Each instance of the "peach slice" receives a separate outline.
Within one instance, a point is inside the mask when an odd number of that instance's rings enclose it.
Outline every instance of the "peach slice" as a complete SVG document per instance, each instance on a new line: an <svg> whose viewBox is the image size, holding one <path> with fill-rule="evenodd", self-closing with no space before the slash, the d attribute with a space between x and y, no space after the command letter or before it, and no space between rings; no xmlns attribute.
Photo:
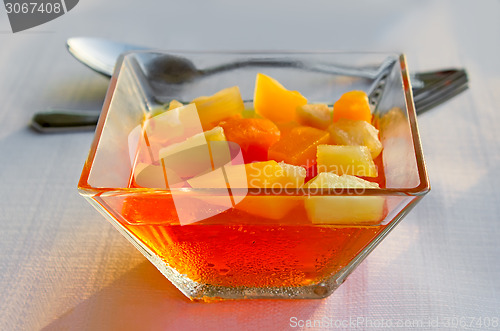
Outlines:
<svg viewBox="0 0 500 331"><path fill-rule="evenodd" d="M298 92L288 90L276 80L259 72L257 75L254 94L254 104L255 112L259 115L275 122L288 122L294 120L297 107L305 105L307 103L307 99Z"/></svg>

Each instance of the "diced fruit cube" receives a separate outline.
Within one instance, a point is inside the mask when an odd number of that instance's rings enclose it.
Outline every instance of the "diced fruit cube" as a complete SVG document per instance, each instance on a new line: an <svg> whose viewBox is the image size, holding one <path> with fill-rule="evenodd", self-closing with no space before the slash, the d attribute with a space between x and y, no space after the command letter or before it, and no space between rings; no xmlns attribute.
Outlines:
<svg viewBox="0 0 500 331"><path fill-rule="evenodd" d="M227 163L231 160L230 148L227 143L222 127L215 127L208 131L197 134L181 142L170 145L159 150L159 158L163 164L170 172L174 172L183 178L190 178L212 170L213 167L217 167ZM216 142L225 142L218 144Z"/></svg>
<svg viewBox="0 0 500 331"><path fill-rule="evenodd" d="M307 168L316 163L316 149L318 145L327 143L330 140L328 132L314 128L305 126L299 126L292 129L285 139L281 139L276 143L270 147L268 158L274 160L279 161L283 161L289 164L300 166Z"/></svg>
<svg viewBox="0 0 500 331"><path fill-rule="evenodd" d="M210 141L226 141L225 133L223 127L218 126L206 131L200 133L188 138L183 141L166 147L160 150L160 159L176 153L181 151L190 149L190 148L205 144Z"/></svg>
<svg viewBox="0 0 500 331"><path fill-rule="evenodd" d="M306 174L305 168L288 164L282 162L278 163L273 160L269 161L251 163L246 165L248 184L250 188L273 188L277 189L294 188L298 188L303 185Z"/></svg>
<svg viewBox="0 0 500 331"><path fill-rule="evenodd" d="M307 172L301 167L286 164L282 162L278 163L272 160L271 161L257 162L247 164L229 165L224 166L225 175L229 182L238 182L241 188L272 188L276 190L292 188L299 188L304 184L304 180ZM226 184L222 184L218 182L211 182L212 176L208 173L189 179L188 182L193 188L218 188L225 187ZM242 174L246 174L246 182L239 180Z"/></svg>
<svg viewBox="0 0 500 331"><path fill-rule="evenodd" d="M167 109L167 110L171 110L179 107L182 107L183 105L182 103L176 100L172 100L169 104L168 108Z"/></svg>
<svg viewBox="0 0 500 331"><path fill-rule="evenodd" d="M357 176L370 177L377 177L378 172L370 153L369 149L365 146L351 146L329 145L319 145L317 148L317 162L318 172L332 172L339 175L345 174Z"/></svg>
<svg viewBox="0 0 500 331"><path fill-rule="evenodd" d="M219 124L224 130L227 140L235 143L239 145L241 149L245 163L250 163L256 161L263 161L267 160L269 147L275 143L280 139L280 132L277 126L270 120L262 118L240 118L242 119L233 118L220 122Z"/></svg>
<svg viewBox="0 0 500 331"><path fill-rule="evenodd" d="M309 219L312 223L325 224L347 224L374 225L380 223L384 217L384 209L385 199L380 196L315 196L313 195L305 199L304 205ZM370 188L379 188L378 184L363 180L354 176L346 175L339 176L332 173L322 172L304 186L310 189L331 188L337 189L348 188L355 188L359 189Z"/></svg>
<svg viewBox="0 0 500 331"><path fill-rule="evenodd" d="M370 107L368 97L366 93L362 91L351 91L343 94L337 102L335 102L333 109L333 121L335 122L342 118L354 120L362 120L371 123L372 116Z"/></svg>
<svg viewBox="0 0 500 331"><path fill-rule="evenodd" d="M238 86L228 88L224 89L210 96L204 96L196 98L191 102L196 105L203 130L207 130L217 126L220 121L235 116L240 116L244 109L244 105Z"/></svg>
<svg viewBox="0 0 500 331"><path fill-rule="evenodd" d="M332 118L330 110L326 104L308 104L301 106L297 107L296 112L296 116L297 122L303 125L307 126L311 126L319 129L326 130L332 122Z"/></svg>
<svg viewBox="0 0 500 331"><path fill-rule="evenodd" d="M287 190L302 187L306 174L305 168L291 165L281 162L268 161L266 162L260 162L247 165L247 176L249 179L249 187L260 188L270 188L274 191L272 196L257 196L247 195L240 203L236 205L236 208L256 216L272 219L281 219L294 209L299 206L301 201L299 197L290 196L286 195Z"/></svg>
<svg viewBox="0 0 500 331"><path fill-rule="evenodd" d="M280 131L280 139L286 139L286 138L291 131L295 128L301 126L301 125L294 121L290 121L292 122L280 123L275 123Z"/></svg>
<svg viewBox="0 0 500 331"><path fill-rule="evenodd" d="M333 144L342 145L362 145L368 147L374 160L379 155L382 150L382 145L379 139L378 134L379 131L372 125L365 121L360 120L356 121L345 119L340 119L340 120L331 125L328 129Z"/></svg>
<svg viewBox="0 0 500 331"><path fill-rule="evenodd" d="M161 114L167 111L168 111L184 106L182 103L176 100L172 100L168 105L168 107L166 104L152 109L150 116L151 117L153 117Z"/></svg>
<svg viewBox="0 0 500 331"><path fill-rule="evenodd" d="M276 80L263 74L257 74L254 96L254 105L256 113L275 122L286 122L293 121L295 118L296 108L304 105L307 103L307 99L298 92L288 90Z"/></svg>
<svg viewBox="0 0 500 331"><path fill-rule="evenodd" d="M300 204L300 197L293 197L285 195L287 189L293 189L302 187L307 172L301 167L280 163L273 161L266 161L247 164L224 166L226 182L220 178L224 178L221 173L215 172L208 173L188 180L188 183L194 188L220 188L231 187L233 195L236 189L244 187L242 180L242 174L246 173L246 184L248 188L267 188L272 189L274 194L271 196L262 196L249 194L243 197L234 194L233 199L236 204L235 208L254 215L271 219L280 219Z"/></svg>

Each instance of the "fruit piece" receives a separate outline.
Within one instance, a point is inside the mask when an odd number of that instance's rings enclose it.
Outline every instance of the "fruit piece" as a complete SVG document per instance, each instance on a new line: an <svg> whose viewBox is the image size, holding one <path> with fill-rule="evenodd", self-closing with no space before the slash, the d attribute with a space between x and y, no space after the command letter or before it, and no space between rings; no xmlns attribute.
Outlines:
<svg viewBox="0 0 500 331"><path fill-rule="evenodd" d="M250 163L256 161L265 161L267 158L269 147L278 141L280 137L280 132L277 126L271 121L267 119L251 118L245 118L239 119L234 118L218 123L224 130L227 140L235 143L239 145L242 151L245 163Z"/></svg>
<svg viewBox="0 0 500 331"><path fill-rule="evenodd" d="M307 168L316 163L316 147L321 144L326 144L329 140L329 136L328 132L314 128L305 126L299 126L292 129L285 139L281 139L276 143L270 147L268 157L271 159L278 161L283 161L289 164L300 166Z"/></svg>
<svg viewBox="0 0 500 331"><path fill-rule="evenodd" d="M372 177L377 177L378 173L377 169L371 156L370 152L366 146L351 146L329 145L319 145L317 148L317 162L318 172L332 172L339 175L345 174L357 176Z"/></svg>
<svg viewBox="0 0 500 331"><path fill-rule="evenodd" d="M271 188L275 189L298 188L303 185L306 173L305 169L282 162L278 163L273 160L268 161L251 163L246 165L248 184L248 188Z"/></svg>
<svg viewBox="0 0 500 331"><path fill-rule="evenodd" d="M159 153L160 155L160 159L184 150L188 150L189 149L196 146L205 144L210 141L225 141L227 140L225 136L224 130L221 126L216 126L210 130L200 133L186 139L185 141L174 144L161 149Z"/></svg>
<svg viewBox="0 0 500 331"><path fill-rule="evenodd" d="M276 80L263 74L257 74L254 96L254 105L256 113L275 122L286 122L293 121L295 118L296 108L304 105L307 103L307 99L298 92L288 90Z"/></svg>
<svg viewBox="0 0 500 331"><path fill-rule="evenodd" d="M319 129L326 130L332 122L332 118L330 110L326 104L308 104L301 106L297 107L296 112L296 116L297 122L303 125L310 126L314 127Z"/></svg>
<svg viewBox="0 0 500 331"><path fill-rule="evenodd" d="M297 122L293 121L289 122L283 123L275 123L280 131L280 139L286 139L286 138L291 131L295 128L301 126Z"/></svg>
<svg viewBox="0 0 500 331"><path fill-rule="evenodd" d="M182 103L176 100L172 100L168 105L164 105L157 107L153 108L150 113L150 117L153 117L174 109L184 106Z"/></svg>
<svg viewBox="0 0 500 331"><path fill-rule="evenodd" d="M256 162L248 164L228 165L224 166L225 176L230 184L232 182L237 182L238 186L231 185L234 188L270 188L278 190L280 189L284 190L288 188L298 188L302 186L307 172L301 167L281 163L271 160L272 161ZM219 188L227 186L217 181L210 181L214 178L208 173L189 179L188 182L193 188ZM243 176L246 180L241 181L242 174L247 174Z"/></svg>
<svg viewBox="0 0 500 331"><path fill-rule="evenodd" d="M219 167L231 161L230 147L226 141L223 129L220 127L215 127L208 131L197 134L181 142L170 145L159 150L159 157L164 167L168 170L167 175L172 171L183 178L190 178L201 174L211 170L215 167Z"/></svg>
<svg viewBox="0 0 500 331"><path fill-rule="evenodd" d="M274 161L269 161L265 162L259 162L246 165L247 172L247 176L249 180L249 187L254 188L271 188L274 195L268 196L247 195L241 202L236 205L236 209L244 211L252 215L276 220L285 217L287 214L300 205L301 201L301 197L287 195L287 190L302 187L306 174L305 168L287 164L282 162L278 163Z"/></svg>
<svg viewBox="0 0 500 331"><path fill-rule="evenodd" d="M372 117L368 97L365 92L361 91L351 91L343 94L337 102L335 102L333 109L333 122L335 122L342 118L354 120L362 120L371 123L371 119Z"/></svg>
<svg viewBox="0 0 500 331"><path fill-rule="evenodd" d="M167 111L170 110L180 107L184 106L183 105L182 103L174 99L175 100L170 101L169 105L167 109Z"/></svg>
<svg viewBox="0 0 500 331"><path fill-rule="evenodd" d="M238 86L228 88L224 89L210 96L204 96L196 98L191 102L196 105L203 130L208 130L218 125L220 121L233 116L240 116L244 109L244 105Z"/></svg>
<svg viewBox="0 0 500 331"><path fill-rule="evenodd" d="M304 203L309 220L313 223L328 224L351 224L374 225L379 223L383 220L384 214L384 206L385 198L378 196L311 196L306 199ZM359 190L367 188L379 188L378 184L369 182L354 176L346 175L339 176L333 173L323 172L309 182L305 185L313 194L314 189L327 188L341 189L344 188L355 188Z"/></svg>
<svg viewBox="0 0 500 331"><path fill-rule="evenodd" d="M271 219L279 219L283 217L300 204L300 197L294 197L286 195L287 190L299 188L304 184L304 180L307 172L301 167L280 163L273 161L266 161L237 165L224 166L225 175L218 172L212 172L188 180L188 183L194 188L221 188L230 187L232 191L235 208L246 212L250 214ZM238 195L236 188L245 188L242 181L245 177L246 172L246 182L247 188L259 189L264 188L272 189L273 196L246 195L245 197ZM216 202L217 197L211 200ZM223 179L227 178L227 182Z"/></svg>
<svg viewBox="0 0 500 331"><path fill-rule="evenodd" d="M374 160L379 155L382 150L382 145L379 139L378 134L379 131L372 125L365 121L355 121L347 119L340 119L340 120L332 124L328 129L333 144L342 145L362 145L368 147Z"/></svg>

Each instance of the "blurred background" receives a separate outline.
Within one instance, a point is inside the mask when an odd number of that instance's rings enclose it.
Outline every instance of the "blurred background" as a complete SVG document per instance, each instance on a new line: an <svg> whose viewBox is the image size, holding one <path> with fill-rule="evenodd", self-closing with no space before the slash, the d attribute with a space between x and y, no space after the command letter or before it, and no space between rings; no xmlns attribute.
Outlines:
<svg viewBox="0 0 500 331"><path fill-rule="evenodd" d="M499 236L500 139L496 133L500 126L499 96L500 84L500 0L383 1L294 1L258 0L243 2L225 0L201 1L115 1L81 0L76 7L63 16L35 28L12 34L5 9L0 8L0 330L113 329L219 329L223 327L245 329L289 329L291 317L320 319L325 317L343 320L356 317L421 320L455 318L499 318L500 295ZM77 36L94 36L167 50L332 50L401 52L407 54L409 68L414 72L462 66L469 72L470 90L419 117L419 124L432 190L414 210L330 298L318 301L272 301L226 302L209 305L190 303L137 251L77 194L76 185L93 136L91 132L41 135L29 130L28 125L34 113L52 107L63 109L98 109L102 105L108 81L76 61L65 49L66 38Z"/></svg>

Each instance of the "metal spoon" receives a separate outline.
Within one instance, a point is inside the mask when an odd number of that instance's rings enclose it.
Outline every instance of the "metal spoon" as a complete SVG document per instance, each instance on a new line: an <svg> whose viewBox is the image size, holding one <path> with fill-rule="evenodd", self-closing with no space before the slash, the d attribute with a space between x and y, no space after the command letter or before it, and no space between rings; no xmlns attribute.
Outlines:
<svg viewBox="0 0 500 331"><path fill-rule="evenodd" d="M171 55L165 55L151 60L146 69L149 79L177 84L181 84L197 77L209 75L246 66L279 66L299 68L305 70L375 79L381 77L394 62L391 58L377 68L355 68L328 64L314 63L292 60L256 59L233 62L201 70L196 68L192 62L185 58ZM419 73L412 76L413 88L417 113L425 111L449 99L467 88L467 75L463 69L452 69L433 72ZM112 75L117 58L124 52L134 50L143 50L148 48L94 38L70 38L67 42L68 50L73 56L93 70L108 77ZM100 111L77 111L53 110L46 112L39 112L32 117L31 127L40 132L56 132L89 130L94 129L99 117Z"/></svg>

